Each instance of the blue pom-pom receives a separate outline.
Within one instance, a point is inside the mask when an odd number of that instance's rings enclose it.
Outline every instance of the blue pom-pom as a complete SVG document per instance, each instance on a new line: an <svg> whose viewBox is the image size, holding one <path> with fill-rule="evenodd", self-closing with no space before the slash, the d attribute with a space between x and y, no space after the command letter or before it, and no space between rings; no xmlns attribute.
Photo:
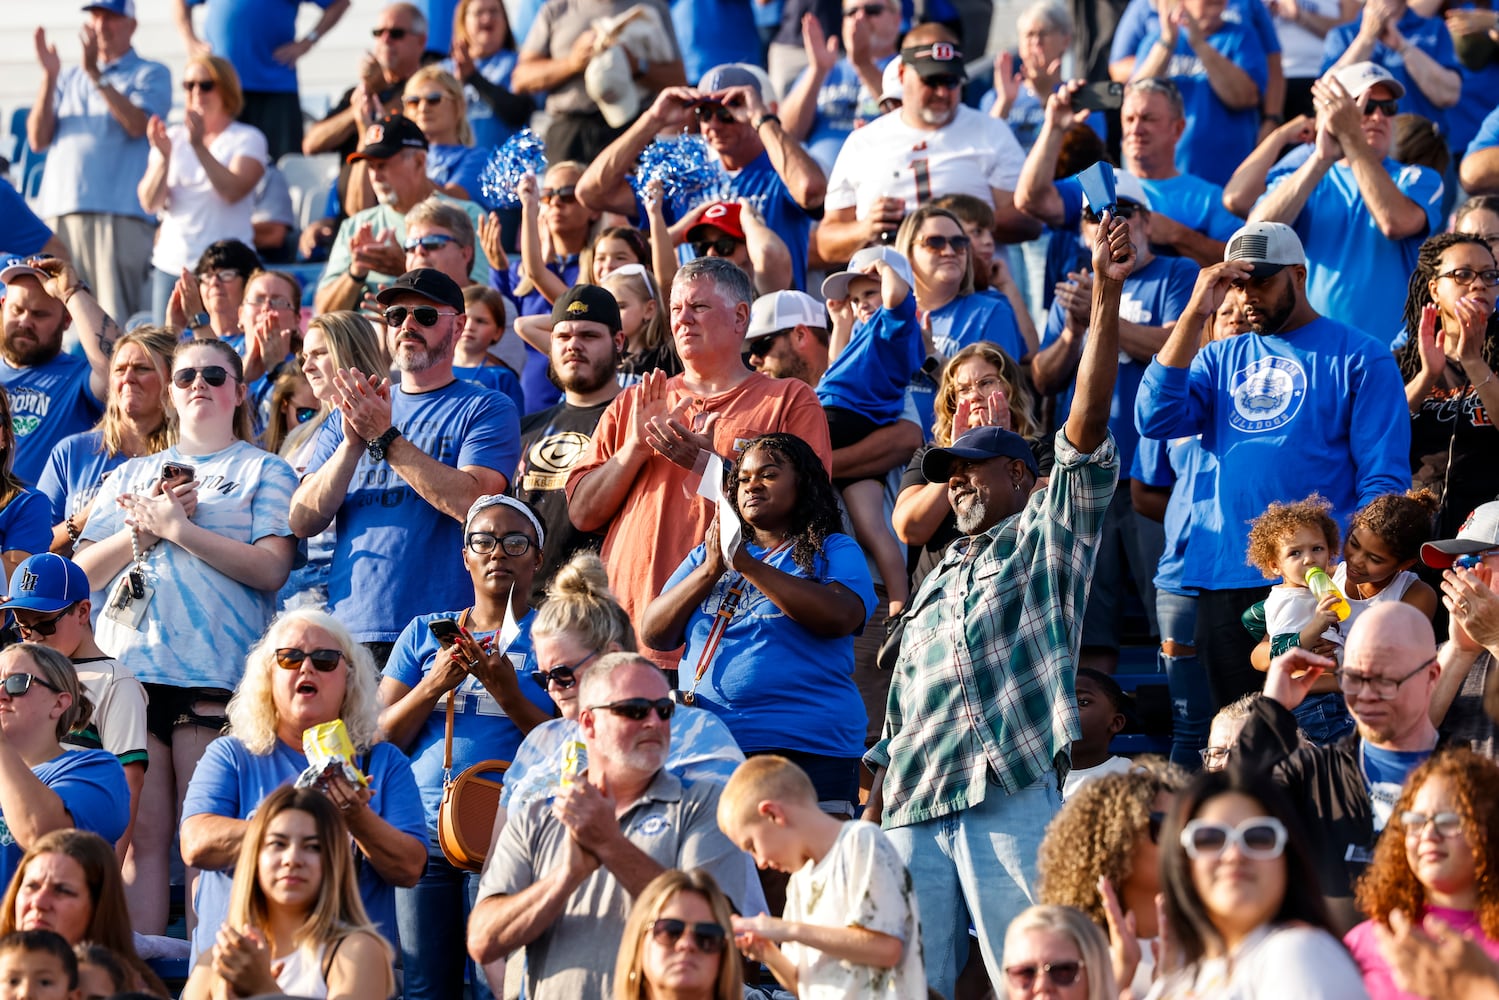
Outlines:
<svg viewBox="0 0 1499 1000"><path fill-rule="evenodd" d="M493 153L481 173L481 190L488 204L495 207L518 208L517 186L522 177L528 174L540 176L546 172L547 160L543 141L528 127L514 135Z"/></svg>
<svg viewBox="0 0 1499 1000"><path fill-rule="evenodd" d="M680 218L701 202L722 199L727 186L728 177L721 164L712 154L705 140L698 135L684 135L679 138L653 141L639 156L637 170L631 181L637 197L643 200L646 186L650 181L658 179L662 182L664 204L668 218Z"/></svg>

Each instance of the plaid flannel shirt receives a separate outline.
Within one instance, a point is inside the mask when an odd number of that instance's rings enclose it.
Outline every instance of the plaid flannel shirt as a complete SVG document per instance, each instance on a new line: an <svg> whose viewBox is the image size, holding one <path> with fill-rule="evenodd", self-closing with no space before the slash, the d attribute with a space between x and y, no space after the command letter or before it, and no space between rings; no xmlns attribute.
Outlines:
<svg viewBox="0 0 1499 1000"><path fill-rule="evenodd" d="M1081 734L1074 694L1075 671L1084 609L1096 555L1098 536L1118 479L1117 451L1111 435L1089 456L1077 451L1059 429L1055 439L1055 466L1047 488L1034 493L1023 510L985 533L955 541L915 595L888 698L882 738L864 756L871 767L885 766L883 826L889 828L914 824L967 809L983 800L992 783L1009 795L1028 786L1050 770Z"/></svg>

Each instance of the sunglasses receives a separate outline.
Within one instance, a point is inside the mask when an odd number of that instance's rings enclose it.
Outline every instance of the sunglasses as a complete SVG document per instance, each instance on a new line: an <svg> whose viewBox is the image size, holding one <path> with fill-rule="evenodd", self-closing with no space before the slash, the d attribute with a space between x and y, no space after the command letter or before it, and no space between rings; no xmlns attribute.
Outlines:
<svg viewBox="0 0 1499 1000"><path fill-rule="evenodd" d="M294 411L294 415L295 419L298 424L304 424L314 418L319 411L319 407L297 407Z"/></svg>
<svg viewBox="0 0 1499 1000"><path fill-rule="evenodd" d="M651 270L644 265L637 263L622 264L604 277L608 278L615 276L629 277L634 276L642 279L652 297L657 293Z"/></svg>
<svg viewBox="0 0 1499 1000"><path fill-rule="evenodd" d="M540 202L549 204L555 201L561 204L576 204L576 185L566 185L558 188L543 188L540 193Z"/></svg>
<svg viewBox="0 0 1499 1000"><path fill-rule="evenodd" d="M1481 551L1459 556L1452 561L1454 566L1471 570L1482 563L1487 556L1499 550L1494 548L1489 548Z"/></svg>
<svg viewBox="0 0 1499 1000"><path fill-rule="evenodd" d="M175 386L181 389L186 389L192 386L200 374L205 382L211 387L222 387L229 378L229 372L225 367L215 365L198 368L191 367L175 370L172 375L172 381Z"/></svg>
<svg viewBox="0 0 1499 1000"><path fill-rule="evenodd" d="M1487 269L1477 270L1470 268L1462 267L1438 274L1438 278L1450 278L1460 284L1468 285L1473 283L1476 277L1485 287L1499 286L1499 269Z"/></svg>
<svg viewBox="0 0 1499 1000"><path fill-rule="evenodd" d="M1464 831L1462 818L1459 814L1449 811L1429 814L1413 811L1405 811L1400 814L1400 820L1407 839L1416 839L1423 835L1429 823L1434 827L1438 835L1444 839L1452 838L1462 835Z"/></svg>
<svg viewBox="0 0 1499 1000"><path fill-rule="evenodd" d="M697 105L692 111L699 122L706 122L710 120L715 120L719 123L726 124L734 121L734 116L731 110L722 103L714 102L707 102Z"/></svg>
<svg viewBox="0 0 1499 1000"><path fill-rule="evenodd" d="M676 705L671 698L648 699L644 697L627 699L615 702L590 706L589 711L606 710L616 715L635 721L643 721L653 708L662 721L668 721L674 713Z"/></svg>
<svg viewBox="0 0 1499 1000"><path fill-rule="evenodd" d="M391 40L398 41L406 38L409 33L408 29L397 27L377 27L371 31L371 36L377 39L387 37Z"/></svg>
<svg viewBox="0 0 1499 1000"><path fill-rule="evenodd" d="M403 97L403 104L407 107L427 106L434 107L441 103L447 95L441 92L435 92L422 95L408 95Z"/></svg>
<svg viewBox="0 0 1499 1000"><path fill-rule="evenodd" d="M729 257L744 242L731 237L726 236L710 240L696 241L692 243L695 254L700 257L709 256L711 250L718 257Z"/></svg>
<svg viewBox="0 0 1499 1000"><path fill-rule="evenodd" d="M244 304L253 308L267 306L276 310L287 310L293 307L290 298L282 296L264 296L258 295L244 299Z"/></svg>
<svg viewBox="0 0 1499 1000"><path fill-rule="evenodd" d="M55 634L58 623L72 611L75 605L69 605L51 618L37 621L29 624L21 621L18 614L15 618L16 626L22 633L27 635L34 634L42 636L51 636Z"/></svg>
<svg viewBox="0 0 1499 1000"><path fill-rule="evenodd" d="M939 74L921 78L923 84L930 89L939 89L957 90L961 88L963 81L959 76L948 74Z"/></svg>
<svg viewBox="0 0 1499 1000"><path fill-rule="evenodd" d="M1159 844L1161 832L1166 818L1166 813L1162 811L1153 811L1148 814L1148 821L1147 830L1150 841L1154 844Z"/></svg>
<svg viewBox="0 0 1499 1000"><path fill-rule="evenodd" d="M747 345L746 350L749 355L755 357L765 357L772 348L776 340L789 332L784 330L763 335L752 340Z"/></svg>
<svg viewBox="0 0 1499 1000"><path fill-rule="evenodd" d="M950 247L955 254L967 252L971 246L972 241L967 235L952 236L933 235L920 238L919 242L927 250L938 253L945 251Z"/></svg>
<svg viewBox="0 0 1499 1000"><path fill-rule="evenodd" d="M1004 971L1012 986L1026 994L1031 993L1038 977L1044 973L1053 984L1059 987L1067 987L1074 984L1085 964L1082 960L1073 960L1053 963L1036 963L1021 965L1007 966Z"/></svg>
<svg viewBox="0 0 1499 1000"><path fill-rule="evenodd" d="M1280 857L1286 844L1287 832L1284 826L1277 818L1261 816L1248 818L1236 827L1231 827L1224 823L1195 819L1187 823L1181 833L1180 842L1190 859L1213 858L1221 855L1232 843L1244 857L1255 860L1270 860Z"/></svg>
<svg viewBox="0 0 1499 1000"><path fill-rule="evenodd" d="M384 316L386 324L391 327L399 327L403 325L408 315L412 317L418 325L429 328L435 326L440 316L456 316L457 312L447 311L442 311L432 306L418 306L410 308L403 306L394 306L385 310Z"/></svg>
<svg viewBox="0 0 1499 1000"><path fill-rule="evenodd" d="M852 18L861 13L867 17L875 17L885 12L890 9L885 4L867 4L845 8L842 12L844 18Z"/></svg>
<svg viewBox="0 0 1499 1000"><path fill-rule="evenodd" d="M209 93L215 90L216 84L214 80L184 80L182 86L183 90L187 92L198 91L204 93Z"/></svg>
<svg viewBox="0 0 1499 1000"><path fill-rule="evenodd" d="M5 677L3 683L3 689L7 696L14 698L22 696L29 691L33 683L40 685L56 693L62 693L60 688L37 676L27 673L14 673Z"/></svg>
<svg viewBox="0 0 1499 1000"><path fill-rule="evenodd" d="M1363 106L1363 115L1367 117L1373 115L1376 110L1380 111L1388 118L1394 118L1398 112L1398 103L1396 99L1371 99Z"/></svg>
<svg viewBox="0 0 1499 1000"><path fill-rule="evenodd" d="M1141 207L1131 202L1121 202L1111 210L1114 217L1125 220L1132 219L1141 211ZM1089 209L1084 209L1082 214L1084 219L1090 223L1097 224L1100 220L1100 216Z"/></svg>
<svg viewBox="0 0 1499 1000"><path fill-rule="evenodd" d="M489 532L476 531L466 534L464 546L470 551L480 555L487 555L493 553L497 547L502 549L506 555L514 557L524 556L535 544L531 538L522 532L511 532L498 536Z"/></svg>
<svg viewBox="0 0 1499 1000"><path fill-rule="evenodd" d="M574 665L560 664L550 670L532 670L531 675L534 682L544 689L554 682L559 689L565 690L572 688L576 683L576 671L589 661L599 655L598 650L580 659Z"/></svg>
<svg viewBox="0 0 1499 1000"><path fill-rule="evenodd" d="M295 647L277 648L274 654L276 663L280 668L290 670L299 669L305 661L310 660L317 671L325 673L333 671L344 656L341 650L324 648L310 651Z"/></svg>
<svg viewBox="0 0 1499 1000"><path fill-rule="evenodd" d="M438 234L433 234L425 236L407 239L402 245L404 250L408 253L415 251L419 248L428 252L437 251L448 244L457 242L456 238L448 235Z"/></svg>
<svg viewBox="0 0 1499 1000"><path fill-rule="evenodd" d="M699 922L691 924L677 918L662 918L654 921L650 926L650 932L653 939L657 944L670 948L675 947L684 934L690 930L697 950L705 954L717 954L723 950L727 937L725 929L717 923Z"/></svg>

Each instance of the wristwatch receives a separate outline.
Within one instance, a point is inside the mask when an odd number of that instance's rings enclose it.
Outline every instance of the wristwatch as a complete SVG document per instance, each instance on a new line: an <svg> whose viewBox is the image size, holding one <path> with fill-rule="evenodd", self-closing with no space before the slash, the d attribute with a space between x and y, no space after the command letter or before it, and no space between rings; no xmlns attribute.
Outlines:
<svg viewBox="0 0 1499 1000"><path fill-rule="evenodd" d="M377 438L366 442L367 452L371 460L378 463L385 461L389 446L402 436L401 430L394 425Z"/></svg>
<svg viewBox="0 0 1499 1000"><path fill-rule="evenodd" d="M189 318L189 329L197 329L203 327L209 326L211 321L209 314L205 311L200 311Z"/></svg>

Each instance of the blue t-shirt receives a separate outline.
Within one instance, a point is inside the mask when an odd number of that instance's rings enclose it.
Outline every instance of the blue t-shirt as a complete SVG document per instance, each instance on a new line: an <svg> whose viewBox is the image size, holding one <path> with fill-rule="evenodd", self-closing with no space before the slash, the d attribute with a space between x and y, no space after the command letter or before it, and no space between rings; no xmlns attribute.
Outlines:
<svg viewBox="0 0 1499 1000"><path fill-rule="evenodd" d="M1013 308L1005 296L992 290L959 296L947 304L928 313L934 347L938 353L949 356L974 343L986 341L996 344L1018 362L1027 357L1030 352L1020 331Z"/></svg>
<svg viewBox="0 0 1499 1000"><path fill-rule="evenodd" d="M1407 39L1408 43L1423 51L1442 67L1456 71L1460 70L1451 36L1444 21L1438 17L1423 17L1408 8L1396 24L1397 31ZM1405 92L1400 101L1400 110L1420 115L1434 122L1445 137L1448 131L1447 110L1434 106L1407 71L1404 56L1380 42L1376 42L1373 51L1365 58L1382 66L1403 86ZM1362 12L1359 18L1329 30L1324 42L1323 73L1327 72L1352 43L1362 23Z"/></svg>
<svg viewBox="0 0 1499 1000"><path fill-rule="evenodd" d="M488 160L491 149L481 146L443 145L433 145L428 150L427 171L428 178L440 187L456 183L464 188L466 198L481 204L488 208L494 208L482 194L481 175Z"/></svg>
<svg viewBox="0 0 1499 1000"><path fill-rule="evenodd" d="M1487 114L1482 121L1476 134L1467 147L1465 155L1471 155L1482 150L1499 146L1499 105L1494 110Z"/></svg>
<svg viewBox="0 0 1499 1000"><path fill-rule="evenodd" d="M1301 240L1308 260L1307 298L1319 314L1385 337L1402 315L1410 273L1414 270L1420 246L1428 234L1441 231L1442 176L1426 167L1403 164L1387 157L1382 163L1399 190L1427 213L1427 228L1398 242L1381 233L1361 194L1352 167L1342 163L1334 164L1308 197L1293 226ZM1309 144L1288 153L1268 174L1266 195L1289 177L1314 149Z"/></svg>
<svg viewBox="0 0 1499 1000"><path fill-rule="evenodd" d="M921 327L916 323L915 293L908 293L894 311L881 306L868 320L855 323L848 344L826 371L815 388L819 401L824 407L840 407L862 414L878 425L893 423L903 412L906 386L925 358Z"/></svg>
<svg viewBox="0 0 1499 1000"><path fill-rule="evenodd" d="M1231 111L1213 90L1200 58L1193 51L1184 30L1179 32L1173 54L1163 75L1172 79L1180 92L1185 108L1186 126L1177 146L1175 162L1179 171L1196 175L1218 185L1225 184L1258 142L1259 106ZM1262 95L1267 83L1268 69L1266 53L1251 27L1225 19L1220 29L1208 38L1209 45L1248 74ZM1141 64L1161 36L1158 29L1149 32L1136 53L1137 65Z"/></svg>
<svg viewBox="0 0 1499 1000"><path fill-rule="evenodd" d="M517 130L496 116L494 109L473 85L465 84L464 88L467 117L474 134L474 146L487 152L504 144ZM475 61L475 70L489 83L509 89L511 74L518 60L518 53L512 49L504 48L489 56ZM449 73L456 75L452 59L441 60L440 67ZM471 196L478 201L482 193L476 190ZM525 37L521 33L515 37Z"/></svg>
<svg viewBox="0 0 1499 1000"><path fill-rule="evenodd" d="M562 399L562 392L547 377L549 359L547 354L525 343L525 362L520 378L526 404L522 412L527 415L553 406ZM520 317L539 315L551 316L552 305L534 286L524 295L517 295L516 290L522 282L521 262L517 256L506 271L491 269L489 284L513 303ZM569 288L580 281L579 256L573 255L559 261L547 263L547 269L557 275Z"/></svg>
<svg viewBox="0 0 1499 1000"><path fill-rule="evenodd" d="M114 754L101 750L70 750L31 768L34 775L62 800L75 828L96 833L112 844L124 833L129 817L129 792L122 766ZM9 884L24 853L0 813L0 878Z"/></svg>
<svg viewBox="0 0 1499 1000"><path fill-rule="evenodd" d="M295 66L284 65L274 57L276 48L296 40L296 22L298 10L303 2L310 2L321 8L331 7L335 0L188 0L189 6L207 5L207 12L201 32L215 54L227 59L234 67L244 90L253 92L296 93L298 88Z"/></svg>
<svg viewBox="0 0 1499 1000"><path fill-rule="evenodd" d="M1225 243L1244 224L1244 220L1227 210L1222 203L1223 188L1219 185L1187 173L1180 173L1175 177L1163 180L1139 179L1151 202L1151 211L1162 214L1187 227Z"/></svg>
<svg viewBox="0 0 1499 1000"><path fill-rule="evenodd" d="M1130 0L1116 26L1111 43L1109 62L1114 63L1137 54L1142 39L1159 28L1159 15L1152 0ZM1238 24L1247 23L1252 29L1264 52L1271 55L1281 52L1280 40L1272 17L1262 0L1230 0L1223 13L1223 21Z"/></svg>
<svg viewBox="0 0 1499 1000"><path fill-rule="evenodd" d="M511 761L525 736L475 676L469 676L456 688L452 749L452 774L487 760ZM442 796L447 697L442 696L407 749L423 808L429 853L440 855L437 821ZM413 689L432 668L440 648L428 625L436 618L459 620L461 610L419 615L400 632L382 675ZM534 610L517 622L520 632L505 651L515 670L520 691L528 701L550 714L557 711L549 696L530 676L537 667L530 636ZM494 631L484 632L468 629L480 643L496 635Z"/></svg>
<svg viewBox="0 0 1499 1000"><path fill-rule="evenodd" d="M7 257L13 256L24 257L39 253L54 234L50 228L32 211L20 193L8 183L0 183L0 218L6 221L0 232L0 256Z"/></svg>
<svg viewBox="0 0 1499 1000"><path fill-rule="evenodd" d="M671 20L684 63L688 84L694 84L709 70L722 64L739 62L759 65L762 60L762 47L749 0L670 0Z"/></svg>
<svg viewBox="0 0 1499 1000"><path fill-rule="evenodd" d="M506 364L498 365L482 365L473 367L453 366L453 373L457 378L503 394L509 398L515 406L518 413L524 410L524 396L519 377Z"/></svg>
<svg viewBox="0 0 1499 1000"><path fill-rule="evenodd" d="M1175 321L1186 310L1200 269L1193 260L1179 257L1156 257L1125 280L1120 303L1120 319L1146 326L1162 326ZM1147 364L1131 358L1121 351L1111 406L1109 428L1115 439L1121 471L1131 468L1138 436L1134 419L1135 399ZM1060 338L1066 320L1065 311L1059 302L1052 302L1040 348L1046 349ZM1071 383L1056 396L1055 420L1058 426L1064 424L1070 412L1075 385Z"/></svg>
<svg viewBox="0 0 1499 1000"><path fill-rule="evenodd" d="M1215 463L1215 459L1202 449L1200 438L1194 436L1162 441L1146 438L1139 439L1131 476L1146 486L1172 488L1163 520L1164 546L1153 582L1157 590L1192 597L1197 591L1183 585L1181 580L1191 526L1190 518L1193 502L1193 490L1206 463Z"/></svg>
<svg viewBox="0 0 1499 1000"><path fill-rule="evenodd" d="M46 496L51 506L52 524L57 524L90 504L106 476L128 459L123 451L112 456L105 450L102 431L90 430L64 438L53 449L37 485L37 491Z"/></svg>
<svg viewBox="0 0 1499 1000"><path fill-rule="evenodd" d="M1345 525L1355 509L1385 493L1403 493L1410 487L1410 424L1400 372L1387 346L1353 327L1322 317L1284 335L1245 334L1205 345L1187 369L1167 368L1155 359L1146 369L1136 401L1135 417L1141 436L1164 439L1202 434L1202 446L1217 463L1200 471L1192 489L1193 507L1182 581L1185 587L1219 590L1264 586L1263 574L1246 563L1247 524L1273 501L1290 502L1317 490L1331 502L1333 519Z"/></svg>
<svg viewBox="0 0 1499 1000"><path fill-rule="evenodd" d="M13 471L28 487L37 483L54 447L65 437L91 428L102 415L103 405L91 388L92 369L88 361L67 353L62 353L50 361L36 367L16 368L0 357L0 387L8 393L15 439ZM8 185L0 184L0 190L8 189Z"/></svg>
<svg viewBox="0 0 1499 1000"><path fill-rule="evenodd" d="M792 289L805 290L807 259L812 218L794 199L772 164L768 153L763 153L737 172L730 172L727 200L748 199L765 219L766 225L784 241L790 253L792 266Z"/></svg>
<svg viewBox="0 0 1499 1000"><path fill-rule="evenodd" d="M362 642L394 641L410 615L430 609L465 605L472 600L472 582L461 561L462 524L429 504L386 462L377 463L362 453L336 518L336 543L329 586L329 609ZM397 385L391 386L392 418L404 438L430 457L453 468L484 466L511 478L519 458L519 418L506 396L458 379L439 389L419 394L406 393ZM344 439L344 421L326 421L306 473L313 474L334 456Z"/></svg>
<svg viewBox="0 0 1499 1000"><path fill-rule="evenodd" d="M817 636L797 623L748 583L696 692L697 705L718 714L746 754L776 749L838 757L857 757L863 753L868 718L853 678L854 635L831 639ZM871 614L876 600L864 553L852 537L836 534L829 536L809 575L793 561L790 547L769 552L746 542L750 554L789 574L825 583L838 582L857 595ZM744 579L732 570L722 576L688 621L686 650L680 665L679 687L689 689L715 618L732 585ZM697 545L662 588L663 593L680 583L704 560L704 546Z"/></svg>
<svg viewBox="0 0 1499 1000"><path fill-rule="evenodd" d="M227 735L210 742L194 771L182 807L183 820L201 813L248 821L264 798L276 789L294 781L309 765L300 747L291 747L278 739L269 754L254 754L235 736ZM408 759L392 744L378 743L367 754L357 754L354 764L370 778L370 808L398 831L424 841L427 829ZM234 867L221 870L202 870L194 902L198 922L192 939L193 958L212 947L218 927L227 919ZM392 942L396 940L394 885L383 880L366 858L360 857L356 868L362 900L375 927Z"/></svg>
<svg viewBox="0 0 1499 1000"><path fill-rule="evenodd" d="M1499 144L1499 124L1491 124L1499 109L1499 63L1492 61L1479 70L1471 70L1460 64L1459 68L1462 75L1462 88L1459 102L1447 110L1448 122L1447 140L1449 149L1459 156L1487 129L1488 134L1487 145Z"/></svg>
<svg viewBox="0 0 1499 1000"><path fill-rule="evenodd" d="M43 494L24 489L0 510L0 552L21 551L29 555L50 551L53 523L50 519L50 504Z"/></svg>
<svg viewBox="0 0 1499 1000"><path fill-rule="evenodd" d="M826 172L830 172L845 139L855 129L856 119L871 120L879 115L878 103L863 86L856 70L845 55L833 65L816 95L816 108L805 146ZM895 56L893 54L874 61L882 71Z"/></svg>
<svg viewBox="0 0 1499 1000"><path fill-rule="evenodd" d="M1033 90L1029 82L1022 82L1018 93L1005 120L1023 149L1029 153L1045 120L1045 100ZM1102 140L1107 140L1107 120L1102 112L1092 112L1085 122ZM980 100L978 109L991 114L998 97L997 89L990 89ZM1019 58L1016 54L1016 65L1019 66Z"/></svg>

